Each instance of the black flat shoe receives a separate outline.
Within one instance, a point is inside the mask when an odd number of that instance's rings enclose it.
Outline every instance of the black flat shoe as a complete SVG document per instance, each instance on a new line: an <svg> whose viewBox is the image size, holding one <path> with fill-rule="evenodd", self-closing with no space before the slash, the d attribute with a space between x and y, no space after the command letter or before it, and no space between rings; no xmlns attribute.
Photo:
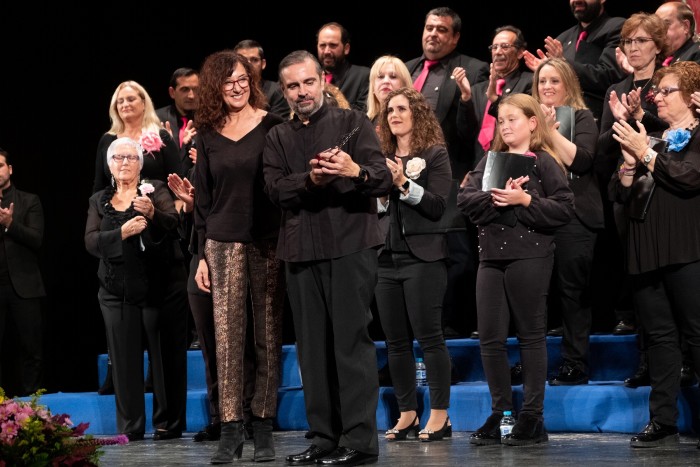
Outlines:
<svg viewBox="0 0 700 467"><path fill-rule="evenodd" d="M395 441L406 440L409 433L414 432L413 436L415 437L418 435L419 425L417 413L410 425L406 427L401 429L393 428L386 431L385 435L385 439L391 442ZM388 435L394 435L394 438L389 438Z"/></svg>
<svg viewBox="0 0 700 467"><path fill-rule="evenodd" d="M339 447L328 456L317 460L316 459L316 464L321 465L343 465L352 466L375 463L379 459L377 455L365 453L352 449L343 447Z"/></svg>
<svg viewBox="0 0 700 467"><path fill-rule="evenodd" d="M679 443L679 436L677 427L663 425L651 420L641 432L631 438L630 445L632 447L655 447Z"/></svg>
<svg viewBox="0 0 700 467"><path fill-rule="evenodd" d="M452 427L448 416L445 421L444 425L440 430L436 431L430 430L425 428L419 432L419 441L424 442L439 441L446 437L452 437ZM421 437L421 435L427 435L427 437Z"/></svg>
<svg viewBox="0 0 700 467"><path fill-rule="evenodd" d="M183 433L179 430L165 430L157 429L153 436L153 441L158 441L174 439L181 438Z"/></svg>
<svg viewBox="0 0 700 467"><path fill-rule="evenodd" d="M510 370L511 380L511 385L519 385L523 384L522 371L522 363L518 361L514 365Z"/></svg>
<svg viewBox="0 0 700 467"><path fill-rule="evenodd" d="M312 444L311 446L301 453L287 456L286 459L287 464L292 465L303 465L314 464L318 460L331 454L334 450L328 450L324 449Z"/></svg>
<svg viewBox="0 0 700 467"><path fill-rule="evenodd" d="M508 434L501 440L501 444L512 446L522 446L542 443L548 441L548 435L545 430L544 425L542 420L534 416L527 413L522 413L518 418L510 434Z"/></svg>
<svg viewBox="0 0 700 467"><path fill-rule="evenodd" d="M554 328L547 331L547 336L554 337L562 337L563 335L564 329L563 331L563 326L559 326L559 327Z"/></svg>
<svg viewBox="0 0 700 467"><path fill-rule="evenodd" d="M142 432L134 432L130 433L125 433L130 443L131 442L135 442L144 440L144 433Z"/></svg>
<svg viewBox="0 0 700 467"><path fill-rule="evenodd" d="M217 423L218 424L208 424L205 428L194 435L193 439L195 442L214 441L218 441L220 438L221 429L221 425Z"/></svg>
<svg viewBox="0 0 700 467"><path fill-rule="evenodd" d="M565 364L560 367L557 375L548 382L552 386L568 386L588 384L589 378L587 374L579 369L574 367L569 364Z"/></svg>
<svg viewBox="0 0 700 467"><path fill-rule="evenodd" d="M630 388L636 388L642 386L650 386L650 377L648 367L644 364L640 365L636 372L633 376L629 377L624 380L624 386Z"/></svg>
<svg viewBox="0 0 700 467"><path fill-rule="evenodd" d="M500 444L501 440L500 431L500 421L503 415L502 412L493 412L487 419L485 423L473 433L471 435L469 439L469 443L479 446Z"/></svg>

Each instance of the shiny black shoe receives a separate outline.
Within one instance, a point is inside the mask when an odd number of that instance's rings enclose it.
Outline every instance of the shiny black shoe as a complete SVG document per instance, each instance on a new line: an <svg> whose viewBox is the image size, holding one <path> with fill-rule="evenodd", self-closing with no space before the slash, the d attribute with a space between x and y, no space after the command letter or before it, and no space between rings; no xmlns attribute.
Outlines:
<svg viewBox="0 0 700 467"><path fill-rule="evenodd" d="M470 436L469 443L479 446L500 444L501 440L500 431L500 421L503 415L502 412L493 412L487 419L485 423L473 433Z"/></svg>
<svg viewBox="0 0 700 467"><path fill-rule="evenodd" d="M365 453L352 449L343 447L339 447L326 457L316 460L316 464L321 465L343 465L352 466L375 463L379 459L377 455Z"/></svg>
<svg viewBox="0 0 700 467"><path fill-rule="evenodd" d="M558 374L548 382L552 386L568 386L588 384L589 378L587 374L579 369L573 367L568 364L565 364L560 367Z"/></svg>
<svg viewBox="0 0 700 467"><path fill-rule="evenodd" d="M681 369L680 387L689 387L693 386L697 384L697 380L691 365L687 363L683 363Z"/></svg>
<svg viewBox="0 0 700 467"><path fill-rule="evenodd" d="M507 434L501 441L501 444L512 446L522 446L542 443L548 441L548 435L544 427L543 420L527 413L521 413L512 429L511 433Z"/></svg>
<svg viewBox="0 0 700 467"><path fill-rule="evenodd" d="M470 338L478 340L479 338L479 333L478 331L474 331L470 334Z"/></svg>
<svg viewBox="0 0 700 467"><path fill-rule="evenodd" d="M622 320L614 326L612 333L614 335L626 335L633 334L637 331L634 325L623 320Z"/></svg>
<svg viewBox="0 0 700 467"><path fill-rule="evenodd" d="M329 455L335 451L329 450L324 449L312 444L306 450L301 453L287 456L286 461L288 465L303 465L314 464L318 460Z"/></svg>
<svg viewBox="0 0 700 467"><path fill-rule="evenodd" d="M413 420L408 426L404 428L398 429L394 427L386 431L385 435L385 439L390 442L406 440L408 435L412 432L413 433L413 437L417 437L419 429L419 423L417 413ZM393 435L392 439L388 437L389 435Z"/></svg>
<svg viewBox="0 0 700 467"><path fill-rule="evenodd" d="M646 364L640 364L640 365L636 372L633 376L629 377L624 380L624 386L631 388L636 388L642 386L650 386L650 379L649 372L648 368Z"/></svg>
<svg viewBox="0 0 700 467"><path fill-rule="evenodd" d="M679 435L677 427L663 425L655 421L650 421L641 432L631 438L630 445L632 447L655 447L680 443L679 442Z"/></svg>
<svg viewBox="0 0 700 467"><path fill-rule="evenodd" d="M559 327L554 328L547 331L547 336L554 337L559 337L563 336L563 326L559 326Z"/></svg>
<svg viewBox="0 0 700 467"><path fill-rule="evenodd" d="M213 441L217 441L220 439L221 427L222 426L218 423L214 424L208 424L205 428L194 435L193 440L196 442Z"/></svg>
<svg viewBox="0 0 700 467"><path fill-rule="evenodd" d="M521 362L516 362L514 366L510 369L511 381L511 385L519 385L523 384L522 373L522 366Z"/></svg>
<svg viewBox="0 0 700 467"><path fill-rule="evenodd" d="M170 430L158 429L153 435L153 440L156 441L168 440L173 439L177 439L182 437L182 431L178 430Z"/></svg>

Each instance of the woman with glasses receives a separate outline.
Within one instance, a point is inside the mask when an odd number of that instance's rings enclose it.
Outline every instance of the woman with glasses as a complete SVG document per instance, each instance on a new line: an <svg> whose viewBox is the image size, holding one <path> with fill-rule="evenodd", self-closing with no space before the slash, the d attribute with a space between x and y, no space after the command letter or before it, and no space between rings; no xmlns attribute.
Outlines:
<svg viewBox="0 0 700 467"><path fill-rule="evenodd" d="M256 461L270 461L275 457L272 434L277 405L285 283L281 263L275 256L281 214L263 191L262 156L266 135L272 127L282 122L280 117L265 110L265 98L259 84L259 78L246 58L230 50L213 53L205 59L200 75L199 105L195 115L195 125L198 129L196 148L198 156L195 168L195 226L199 243L198 251L203 253L194 278L200 290L212 293L215 333L221 431L218 449L210 461L214 464L227 463L241 456L244 438L244 405L246 401L245 386L254 386L250 407L252 413ZM244 371L243 359L246 339L254 339L256 369L254 382L246 381L249 372ZM246 336L247 319L253 319L253 336ZM249 293L252 311L247 313L246 299Z"/></svg>
<svg viewBox="0 0 700 467"><path fill-rule="evenodd" d="M635 120L641 120L648 132L667 129L668 124L657 116L657 111L652 92L652 77L655 71L662 67L662 63L669 52L667 42L667 24L655 14L638 13L631 16L625 21L621 30L620 48L633 72L626 78L608 89L600 126L596 163L596 170L601 186L601 192L605 194L608 181L615 172L618 163L619 145L613 138L612 124L622 119L633 125ZM648 384L648 376L644 334L633 311L629 278L624 270L624 260L621 254L622 248L620 240L624 235L625 217L603 196L606 227L605 234L601 236L604 251L610 251L605 264L614 266L615 295L610 298L615 301L617 328L636 328L639 337L640 361L636 373L625 380L625 385L632 387Z"/></svg>
<svg viewBox="0 0 700 467"><path fill-rule="evenodd" d="M698 108L691 96L700 86L700 64L684 61L659 69L653 76L654 97L659 117L669 125L664 131L648 132L643 123L630 124L623 119L613 125L614 139L620 143L622 164L611 180L609 194L612 200L624 206L627 224L624 242L628 272L632 279L634 305L646 335L651 389L649 396L650 421L643 430L631 439L631 447L652 447L678 443L678 412L677 401L680 385L682 351L679 342L684 337L696 371L700 370L700 241L700 147ZM652 149L649 135L666 140L666 149Z"/></svg>
<svg viewBox="0 0 700 467"><path fill-rule="evenodd" d="M117 409L117 428L133 442L144 438L146 420L143 387L143 349L142 334L145 334L153 376L154 398L152 420L156 429L167 429L169 400L166 396L167 381L164 376L164 356L161 351L161 328L159 322L163 307L162 297L166 289L169 275L164 273L162 264L171 265L180 250L176 232L179 218L167 186L160 181L140 182L145 157L138 142L125 135L116 139L106 148L105 164L111 173L113 182L91 196L85 233L85 243L88 252L100 259L97 275L100 283L98 298L104 320L113 370L114 390Z"/></svg>
<svg viewBox="0 0 700 467"><path fill-rule="evenodd" d="M151 99L144 87L134 80L119 83L111 98L109 112L111 126L98 142L93 193L115 184L106 156L108 147L118 138L127 137L141 145L144 157L139 175L142 180L167 182L168 173L182 174L178 146L167 131L162 128ZM169 264L163 264L162 276L169 279L161 294L163 314L168 318L161 320L161 343L163 359L163 376L166 382L164 394L153 393L156 405L167 408L167 413L162 420L158 420L154 441L179 438L186 425L187 384L186 379L187 357L187 317L189 312L186 291L186 281L187 275L184 255L180 249ZM109 360L107 375L99 392L103 394L110 393L112 384L111 348L108 348ZM150 363L145 387L154 389L153 358L154 349L149 349L148 356ZM179 209L181 202L177 199L175 208Z"/></svg>

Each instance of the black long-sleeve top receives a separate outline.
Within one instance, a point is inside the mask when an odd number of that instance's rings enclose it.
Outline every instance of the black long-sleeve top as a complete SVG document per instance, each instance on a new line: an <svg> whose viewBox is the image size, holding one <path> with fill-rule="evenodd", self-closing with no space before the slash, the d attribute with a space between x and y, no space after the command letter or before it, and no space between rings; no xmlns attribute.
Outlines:
<svg viewBox="0 0 700 467"><path fill-rule="evenodd" d="M256 239L265 238L275 238L279 230L280 209L272 204L264 192L262 173L262 154L266 136L271 129L283 121L280 117L272 113L268 113L256 127L236 142L214 130L206 129L199 131L196 141L197 153L194 183L196 189L195 204L195 226L198 238L198 252L203 253L206 238L222 242L232 242L249 243Z"/></svg>
<svg viewBox="0 0 700 467"><path fill-rule="evenodd" d="M654 163L653 176L655 187L645 221L627 219L626 251L628 272L632 274L639 274L676 264L686 264L700 260L700 132L697 128L692 131L690 142L680 151L659 152ZM609 195L614 202L626 203L632 187L622 187L618 174L614 174L610 180ZM645 166L639 165L634 176L635 180L647 172ZM655 133L649 136L661 137L662 133Z"/></svg>
<svg viewBox="0 0 700 467"><path fill-rule="evenodd" d="M382 245L384 241L378 222L376 198L388 194L392 185L392 179L379 145L375 130L366 115L356 110L344 110L324 105L309 118L308 124L302 123L297 117L273 128L268 135L263 155L265 190L274 203L282 208L282 218L277 251L278 259L292 262L331 259ZM367 179L362 183L347 177L339 177L324 186L308 187L310 172L310 161L318 153L337 144L340 138L357 127L358 131L342 148L359 165L367 171Z"/></svg>
<svg viewBox="0 0 700 467"><path fill-rule="evenodd" d="M532 198L529 207L518 205L507 209L514 209L517 220L516 226L512 227L493 222L500 216L500 209L493 205L490 192L482 191L482 183L483 173L487 158L482 158L476 168L468 174L467 182L460 190L458 196L458 206L478 228L479 252L480 260L508 260L543 257L554 253L554 229L569 223L574 213L573 201L574 197L564 172L548 152L536 152L537 160L530 174L527 189Z"/></svg>

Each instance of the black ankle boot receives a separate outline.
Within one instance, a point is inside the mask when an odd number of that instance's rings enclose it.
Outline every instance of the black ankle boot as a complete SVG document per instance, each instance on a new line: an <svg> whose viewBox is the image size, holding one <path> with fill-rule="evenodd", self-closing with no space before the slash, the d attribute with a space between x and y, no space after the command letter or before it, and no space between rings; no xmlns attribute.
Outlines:
<svg viewBox="0 0 700 467"><path fill-rule="evenodd" d="M217 451L211 459L211 464L223 464L232 462L234 457L238 459L241 457L244 440L244 429L242 421L234 421L232 422L226 422L221 424L221 433Z"/></svg>
<svg viewBox="0 0 700 467"><path fill-rule="evenodd" d="M273 441L273 424L272 419L268 418L263 419L255 418L252 423L254 436L253 435L254 445L254 461L259 462L272 461L275 457L275 451Z"/></svg>
<svg viewBox="0 0 700 467"><path fill-rule="evenodd" d="M106 376L104 381L101 386L97 391L99 395L110 395L114 394L114 389L112 373L112 364L108 360Z"/></svg>
<svg viewBox="0 0 700 467"><path fill-rule="evenodd" d="M528 413L521 413L512 429L511 433L506 435L501 441L502 444L513 446L519 446L536 444L548 441L548 435L544 427L543 420L535 416Z"/></svg>

